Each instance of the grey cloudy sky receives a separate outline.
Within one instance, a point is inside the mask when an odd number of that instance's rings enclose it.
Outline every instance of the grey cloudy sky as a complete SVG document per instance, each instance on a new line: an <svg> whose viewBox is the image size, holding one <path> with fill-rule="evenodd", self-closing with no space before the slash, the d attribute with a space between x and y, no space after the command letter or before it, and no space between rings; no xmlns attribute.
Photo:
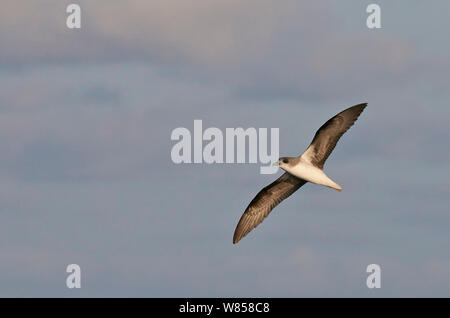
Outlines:
<svg viewBox="0 0 450 318"><path fill-rule="evenodd" d="M188 1L74 1L82 7L82 30L66 29L66 6L73 1L46 0L37 2L5 0L0 6L0 296L136 296L140 297L263 296L450 296L450 188L448 150L450 107L450 44L448 40L450 3L443 0L428 6L422 1L377 1L382 10L382 29L370 31L365 25L367 5L376 1L270 1L266 0ZM277 207L268 219L237 245L232 245L232 235L239 216L256 193L279 175L260 175L258 164L175 165L170 161L171 131L179 126L193 129L193 119L203 119L203 127L278 127L280 131L280 155L297 155L307 147L316 129L327 119L348 106L367 101L369 105L356 124L341 140L326 166L327 173L345 189L342 193L310 184ZM365 267L373 262L382 265L382 289L367 290ZM82 289L67 290L65 267L72 262L82 266Z"/></svg>

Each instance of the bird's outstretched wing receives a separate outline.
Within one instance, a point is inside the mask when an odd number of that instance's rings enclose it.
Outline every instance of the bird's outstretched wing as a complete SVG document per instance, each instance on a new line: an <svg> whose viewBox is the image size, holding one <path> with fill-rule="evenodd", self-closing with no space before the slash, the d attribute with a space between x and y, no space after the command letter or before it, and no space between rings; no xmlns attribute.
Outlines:
<svg viewBox="0 0 450 318"><path fill-rule="evenodd" d="M240 240L263 221L268 215L272 209L306 183L307 181L296 177L286 172L280 177L272 183L261 190L251 202L241 217L234 232L233 241L234 244Z"/></svg>
<svg viewBox="0 0 450 318"><path fill-rule="evenodd" d="M339 113L330 119L324 124L322 125L316 133L309 147L302 155L302 157L321 169L323 168L325 162L335 147L340 138L354 123L367 105L366 103L353 106Z"/></svg>

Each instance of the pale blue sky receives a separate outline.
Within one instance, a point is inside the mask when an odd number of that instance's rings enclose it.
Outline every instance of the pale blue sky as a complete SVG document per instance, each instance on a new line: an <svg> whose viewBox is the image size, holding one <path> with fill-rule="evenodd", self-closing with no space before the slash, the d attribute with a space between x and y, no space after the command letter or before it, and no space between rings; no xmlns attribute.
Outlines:
<svg viewBox="0 0 450 318"><path fill-rule="evenodd" d="M82 9L82 29L74 31L65 27L67 1L5 1L0 14L0 296L136 296L140 297L301 296L450 296L450 271L449 152L450 44L448 39L450 3L436 0L431 7L419 1L378 1L382 10L382 30L366 29L366 5L375 1L304 1L194 1L188 5L183 1L78 1ZM170 161L171 131L178 126L193 129L193 119L202 119L204 127L278 127L280 131L280 155L297 155L306 148L318 126L344 108L362 102L370 103L354 127L343 137L324 168L345 190L341 193L309 183L275 209L269 218L237 245L232 245L232 235L239 217L255 194L279 175L260 175L258 164L200 165L175 165ZM382 289L367 290L365 267L373 262L382 265ZM78 263L82 270L82 289L69 291L65 286L67 264Z"/></svg>

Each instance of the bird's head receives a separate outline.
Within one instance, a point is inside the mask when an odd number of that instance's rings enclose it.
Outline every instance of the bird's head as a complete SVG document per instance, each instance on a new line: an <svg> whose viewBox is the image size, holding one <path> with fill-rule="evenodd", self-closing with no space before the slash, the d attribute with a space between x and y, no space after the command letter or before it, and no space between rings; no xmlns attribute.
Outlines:
<svg viewBox="0 0 450 318"><path fill-rule="evenodd" d="M278 166L283 169L286 170L285 168L286 168L294 164L295 164L292 160L296 158L286 157L280 157L278 161L273 164L274 166Z"/></svg>

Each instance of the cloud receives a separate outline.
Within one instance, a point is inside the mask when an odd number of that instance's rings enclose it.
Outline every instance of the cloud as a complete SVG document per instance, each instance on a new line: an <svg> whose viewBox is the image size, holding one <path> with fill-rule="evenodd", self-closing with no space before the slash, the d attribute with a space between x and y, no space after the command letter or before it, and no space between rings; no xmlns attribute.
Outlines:
<svg viewBox="0 0 450 318"><path fill-rule="evenodd" d="M313 2L283 1L283 5L276 5L271 1L190 1L113 1L103 2L82 1L83 29L74 31L66 28L64 23L66 2L48 0L37 3L20 3L8 0L0 17L2 45L5 49L0 52L1 65L5 69L30 63L67 63L124 62L137 61L163 66L166 72L171 70L181 77L224 83L233 88L238 97L251 100L286 100L325 101L331 99L345 99L356 92L363 98L371 93L374 87L385 92L410 88L422 78L440 76L442 84L448 80L450 66L443 55L431 59L426 54L426 46L417 44L404 32L371 31L365 27L361 12L365 13L364 3L354 8L347 8L352 22L348 22L338 13L344 9L331 2ZM7 12L19 12L17 17Z"/></svg>
<svg viewBox="0 0 450 318"><path fill-rule="evenodd" d="M237 1L215 2L200 0L188 3L184 1L156 1L146 2L133 0L126 3L114 0L102 3L87 1L79 1L82 11L82 29L77 31L69 31L65 25L65 9L69 2L53 1L46 1L38 3L18 3L14 1L7 1L0 16L3 43L2 58L7 61L52 60L63 60L72 59L82 61L87 59L106 60L110 58L117 59L124 55L149 58L170 59L184 58L216 63L222 60L233 61L236 56L242 57L242 50L250 45L256 48L269 44L278 19L289 13L292 2L288 2L283 6L275 6L269 1Z"/></svg>

